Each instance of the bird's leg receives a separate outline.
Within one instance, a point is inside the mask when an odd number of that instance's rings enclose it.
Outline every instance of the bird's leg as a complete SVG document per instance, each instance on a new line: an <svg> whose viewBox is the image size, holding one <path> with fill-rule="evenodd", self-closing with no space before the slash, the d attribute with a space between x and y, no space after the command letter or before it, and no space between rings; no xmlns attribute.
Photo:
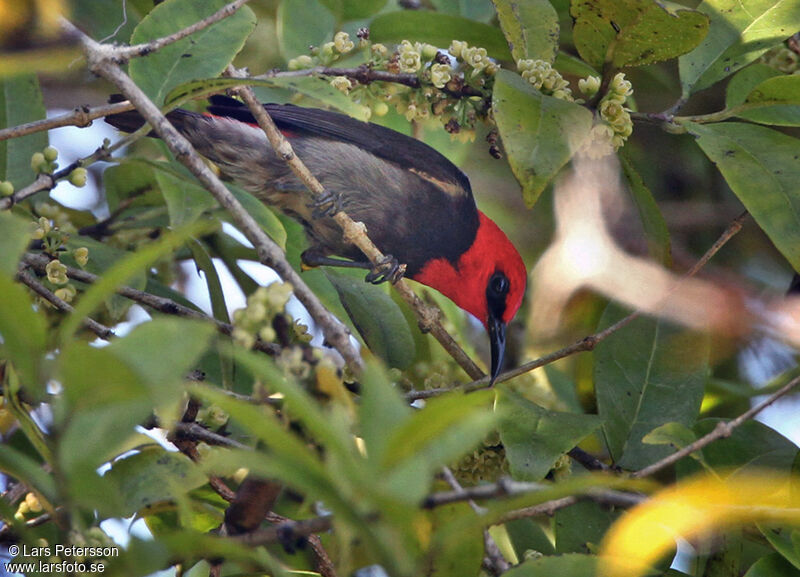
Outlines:
<svg viewBox="0 0 800 577"><path fill-rule="evenodd" d="M307 206L312 209L312 217L315 219L326 217L332 217L342 210L342 197L341 193L331 191L327 189Z"/></svg>
<svg viewBox="0 0 800 577"><path fill-rule="evenodd" d="M365 276L365 281L376 284L388 281L395 284L405 273L405 266L400 264L392 255L386 255L377 265L364 261L356 261L333 258L323 254L319 250L312 247L308 249L301 254L301 261L304 268L314 268L320 266L330 266L346 268L353 268L366 269L371 271Z"/></svg>

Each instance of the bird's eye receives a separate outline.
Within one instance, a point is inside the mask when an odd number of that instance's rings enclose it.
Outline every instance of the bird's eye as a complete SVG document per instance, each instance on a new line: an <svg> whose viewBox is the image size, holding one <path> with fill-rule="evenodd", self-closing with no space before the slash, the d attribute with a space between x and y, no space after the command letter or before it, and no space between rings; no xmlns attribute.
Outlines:
<svg viewBox="0 0 800 577"><path fill-rule="evenodd" d="M491 292L495 295L499 297L504 296L508 293L509 287L509 281L507 277L502 273L498 273L500 272L494 274L490 280L489 286Z"/></svg>

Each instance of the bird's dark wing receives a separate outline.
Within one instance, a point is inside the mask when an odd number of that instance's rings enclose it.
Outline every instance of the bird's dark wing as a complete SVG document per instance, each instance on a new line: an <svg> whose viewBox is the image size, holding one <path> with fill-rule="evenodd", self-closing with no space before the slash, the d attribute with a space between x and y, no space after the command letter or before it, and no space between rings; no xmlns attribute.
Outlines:
<svg viewBox="0 0 800 577"><path fill-rule="evenodd" d="M469 181L464 173L435 149L413 138L376 124L360 121L339 113L319 109L298 107L293 105L265 104L267 111L281 130L347 142L414 173L435 185L448 195L456 197L465 196L472 200L472 193ZM207 109L211 114L233 118L248 123L255 123L255 120L245 105L239 101L225 96L215 95L210 97L211 106Z"/></svg>

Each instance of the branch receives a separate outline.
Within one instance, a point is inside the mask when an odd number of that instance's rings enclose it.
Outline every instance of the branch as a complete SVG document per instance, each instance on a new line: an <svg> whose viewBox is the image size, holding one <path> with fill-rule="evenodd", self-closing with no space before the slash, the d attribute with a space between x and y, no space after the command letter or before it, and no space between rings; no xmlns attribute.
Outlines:
<svg viewBox="0 0 800 577"><path fill-rule="evenodd" d="M113 152L136 139L138 135L134 133L109 146L100 146L90 155L74 162L62 169L52 174L48 173L40 173L32 183L8 197L0 198L0 211L9 209L19 202L44 190L53 190L59 181L69 177L72 171L79 167L86 167L98 161L110 158Z"/></svg>
<svg viewBox="0 0 800 577"><path fill-rule="evenodd" d="M536 369L577 353L592 351L599 343L626 326L641 315L641 311L635 311L613 325L597 333L585 337L563 348L523 364L517 367L501 373L496 381L498 383L504 382ZM727 242L740 231L749 216L749 212L744 212L730 222L720 236L706 252L684 276L689 277L696 275ZM461 388L468 392L483 388L488 385L488 377L483 378L463 385L424 390L412 391L406 394L406 399L410 401L438 396L456 388Z"/></svg>
<svg viewBox="0 0 800 577"><path fill-rule="evenodd" d="M16 276L17 279L27 286L37 294L51 304L57 309L65 313L70 314L74 313L74 308L68 303L57 296L25 271L20 271ZM82 321L84 326L103 340L108 340L116 334L109 328L88 317Z"/></svg>
<svg viewBox="0 0 800 577"><path fill-rule="evenodd" d="M133 107L128 101L91 108L87 105L76 107L72 112L51 118L43 119L20 125L0 130L0 141L2 141L56 128L67 126L74 126L82 128L90 126L95 119L131 110Z"/></svg>
<svg viewBox="0 0 800 577"><path fill-rule="evenodd" d="M101 58L110 60L117 64L122 64L132 58L145 56L164 47L179 41L192 34L208 27L230 16L240 9L248 0L236 0L224 6L216 12L189 26L170 35L147 42L131 46L120 46L104 45L91 41L95 46L95 54ZM89 38L81 34L81 39ZM87 53L87 59L91 60Z"/></svg>
<svg viewBox="0 0 800 577"><path fill-rule="evenodd" d="M233 325L215 319L199 311L178 303L168 298L158 296L125 286L116 288L116 292L122 296L160 313L205 321L214 323L220 333L230 336L233 330ZM50 260L46 255L28 253L23 258L23 262L38 272L43 273ZM67 267L66 273L69 278L88 284L92 284L98 281L98 276L83 270L70 267ZM273 356L279 354L281 347L273 343L263 341L259 339L253 348Z"/></svg>
<svg viewBox="0 0 800 577"><path fill-rule="evenodd" d="M729 422L720 422L711 432L669 456L632 474L634 478L647 477L675 463L681 459L703 448L716 440L729 437L735 429L749 420L800 384L800 377L796 377L780 389L763 401Z"/></svg>
<svg viewBox="0 0 800 577"><path fill-rule="evenodd" d="M250 87L241 87L238 92L267 137L276 154L282 158L307 188L315 200L325 193L324 187L314 176L300 159L295 155L289 142L279 131L264 107L256 98ZM430 332L459 364L471 378L478 379L484 376L483 372L461 348L439 322L439 310L425 305L422 301L401 278L393 286L416 313L422 332ZM384 261L384 256L368 237L363 223L357 223L341 210L332 217L342 229L344 239L357 246L376 267ZM230 65L226 72L230 76L239 76Z"/></svg>
<svg viewBox="0 0 800 577"><path fill-rule="evenodd" d="M321 329L328 343L339 351L350 368L358 372L363 364L360 357L350 341L349 331L328 311L291 266L279 246L272 241L199 156L186 138L175 129L155 105L117 64L117 56L112 47L101 45L82 33L81 40L90 70L113 83L132 103L179 161L188 168L231 216L237 226L256 249L260 262L274 269L281 278L293 286L295 294Z"/></svg>
<svg viewBox="0 0 800 577"><path fill-rule="evenodd" d="M327 531L331 529L333 525L333 520L332 516L325 516L299 521L286 521L278 525L243 535L228 537L231 539L245 545L252 546L266 545L266 544L296 541L299 537L305 537L315 533L319 533Z"/></svg>
<svg viewBox="0 0 800 577"><path fill-rule="evenodd" d="M251 450L251 447L243 444L231 438L212 432L196 422L181 422L174 426L172 434L174 434L176 439L180 439L201 442L211 445L240 449Z"/></svg>

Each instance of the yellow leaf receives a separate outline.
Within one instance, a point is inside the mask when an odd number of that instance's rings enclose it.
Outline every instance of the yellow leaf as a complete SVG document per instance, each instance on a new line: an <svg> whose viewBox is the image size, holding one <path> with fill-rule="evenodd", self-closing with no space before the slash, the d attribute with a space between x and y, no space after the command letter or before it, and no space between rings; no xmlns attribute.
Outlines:
<svg viewBox="0 0 800 577"><path fill-rule="evenodd" d="M791 482L798 483L799 479L774 472L761 471L757 473L735 474L724 480L706 475L693 478L657 493L648 501L632 509L609 530L602 545L598 576L607 577L636 577L648 571L655 562L675 547L675 539L679 537L690 540L709 532L748 522L765 521L780 523L800 523L800 493L796 485L792 491Z"/></svg>

